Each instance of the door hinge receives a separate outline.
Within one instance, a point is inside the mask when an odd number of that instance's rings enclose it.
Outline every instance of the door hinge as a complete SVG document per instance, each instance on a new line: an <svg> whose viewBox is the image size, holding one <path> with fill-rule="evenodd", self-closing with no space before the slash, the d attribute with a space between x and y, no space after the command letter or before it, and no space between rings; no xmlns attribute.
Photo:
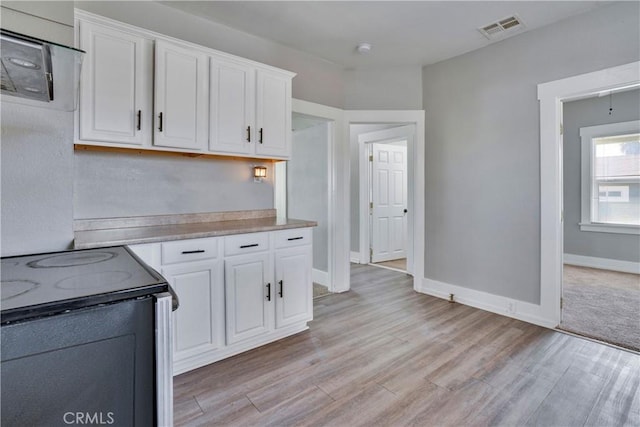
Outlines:
<svg viewBox="0 0 640 427"><path fill-rule="evenodd" d="M563 127L563 123L560 123L560 135L563 135L564 128Z"/></svg>
<svg viewBox="0 0 640 427"><path fill-rule="evenodd" d="M373 154L369 155L369 161L371 161L372 163L373 159L373 155L371 155Z"/></svg>
<svg viewBox="0 0 640 427"><path fill-rule="evenodd" d="M560 307L562 310L563 306L563 299L561 296L560 301Z"/></svg>
<svg viewBox="0 0 640 427"><path fill-rule="evenodd" d="M370 202L370 209L373 209L373 202Z"/></svg>
<svg viewBox="0 0 640 427"><path fill-rule="evenodd" d="M373 254L373 250L371 247L370 249L370 261L372 261Z"/></svg>

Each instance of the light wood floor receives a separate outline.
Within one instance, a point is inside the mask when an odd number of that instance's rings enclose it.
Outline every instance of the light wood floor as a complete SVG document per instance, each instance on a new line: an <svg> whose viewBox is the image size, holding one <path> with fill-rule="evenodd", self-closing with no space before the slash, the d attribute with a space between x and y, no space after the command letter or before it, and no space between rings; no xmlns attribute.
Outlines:
<svg viewBox="0 0 640 427"><path fill-rule="evenodd" d="M627 352L469 307L419 294L412 290L410 277L401 273L369 266L352 265L352 291L327 296L314 301L314 319L309 330L294 336L179 376L175 378L175 425L276 426L311 425L344 426L444 426L479 425L602 426L640 425L640 356Z"/></svg>
<svg viewBox="0 0 640 427"><path fill-rule="evenodd" d="M374 263L377 265L389 267L405 271L407 270L406 262L406 258L402 258L402 259L393 260L389 261Z"/></svg>

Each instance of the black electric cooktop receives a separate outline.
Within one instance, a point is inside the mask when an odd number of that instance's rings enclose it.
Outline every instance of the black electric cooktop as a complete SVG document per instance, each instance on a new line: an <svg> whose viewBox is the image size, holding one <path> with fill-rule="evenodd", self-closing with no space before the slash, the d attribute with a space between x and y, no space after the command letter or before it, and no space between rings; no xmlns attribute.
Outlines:
<svg viewBox="0 0 640 427"><path fill-rule="evenodd" d="M1 258L0 271L1 283L0 292L1 324L54 314L69 310L78 309L133 298L171 290L165 279L137 258L125 246Z"/></svg>

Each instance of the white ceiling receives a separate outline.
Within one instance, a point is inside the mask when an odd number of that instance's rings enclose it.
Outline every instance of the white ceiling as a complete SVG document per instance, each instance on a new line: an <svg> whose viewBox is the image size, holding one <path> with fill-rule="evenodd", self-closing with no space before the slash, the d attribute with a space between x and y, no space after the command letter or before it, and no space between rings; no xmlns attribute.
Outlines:
<svg viewBox="0 0 640 427"><path fill-rule="evenodd" d="M476 28L517 13L526 26L522 31L529 31L605 5L604 1L355 1L161 1L166 5L311 54L348 68L382 66L426 65L481 48L491 43ZM374 47L368 55L357 54L356 47L359 42L370 42Z"/></svg>

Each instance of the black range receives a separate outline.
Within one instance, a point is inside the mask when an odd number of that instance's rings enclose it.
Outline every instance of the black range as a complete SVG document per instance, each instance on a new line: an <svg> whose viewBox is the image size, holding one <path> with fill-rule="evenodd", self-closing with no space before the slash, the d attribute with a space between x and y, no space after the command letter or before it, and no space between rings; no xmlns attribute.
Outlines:
<svg viewBox="0 0 640 427"><path fill-rule="evenodd" d="M172 292L165 279L143 263L124 246L2 258L0 270L1 278L1 324L37 317L118 301L161 292Z"/></svg>

